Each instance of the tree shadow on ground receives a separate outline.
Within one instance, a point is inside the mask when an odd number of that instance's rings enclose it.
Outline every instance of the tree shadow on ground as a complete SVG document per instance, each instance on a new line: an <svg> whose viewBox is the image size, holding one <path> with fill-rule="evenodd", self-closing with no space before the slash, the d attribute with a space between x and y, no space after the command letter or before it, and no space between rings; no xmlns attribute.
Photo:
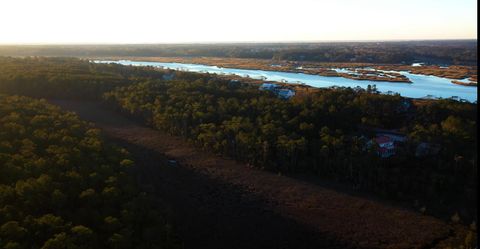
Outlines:
<svg viewBox="0 0 480 249"><path fill-rule="evenodd" d="M262 248L293 248L297 249L310 248L354 248L326 235L320 234L311 228L275 213L268 207L272 205L256 195L241 188L224 182L219 179L213 179L205 175L179 165L173 166L168 164L168 158L157 152L123 140L114 139L115 142L131 152L139 169L138 180L145 190L155 195L158 200L168 207L171 218L176 230L184 244L185 248L193 248L197 249L206 248L210 249L221 248L237 249Z"/></svg>

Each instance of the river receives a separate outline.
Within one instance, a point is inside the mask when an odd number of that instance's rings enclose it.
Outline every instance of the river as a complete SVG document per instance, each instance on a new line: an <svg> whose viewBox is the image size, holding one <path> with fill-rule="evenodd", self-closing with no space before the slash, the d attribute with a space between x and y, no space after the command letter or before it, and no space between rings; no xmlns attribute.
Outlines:
<svg viewBox="0 0 480 249"><path fill-rule="evenodd" d="M117 63L122 65L143 66L150 66L176 70L204 73L209 73L233 75L258 79L296 84L302 83L309 86L322 88L335 86L344 87L358 87L367 88L368 85L376 85L378 91L385 94L389 94L398 93L402 96L412 98L454 98L458 100L465 100L471 102L477 101L477 87L459 85L451 83L452 79L443 78L435 76L431 76L415 74L403 71L397 72L408 77L413 83L397 83L377 81L347 79L342 77L332 77L299 73L245 69L225 68L214 66L195 64L154 62L122 60L115 61L101 60L96 60L95 63Z"/></svg>

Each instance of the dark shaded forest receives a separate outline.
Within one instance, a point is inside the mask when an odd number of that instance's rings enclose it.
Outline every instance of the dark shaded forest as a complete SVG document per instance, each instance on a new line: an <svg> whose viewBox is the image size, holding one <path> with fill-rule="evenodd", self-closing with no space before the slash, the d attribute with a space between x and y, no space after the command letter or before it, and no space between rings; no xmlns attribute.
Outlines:
<svg viewBox="0 0 480 249"><path fill-rule="evenodd" d="M444 64L477 65L477 40L433 40L431 41L408 41L386 42L342 42L308 43L277 43L213 44L187 44L111 45L50 45L0 46L0 55L7 56L30 56L91 57L133 56L140 57L193 57L197 56L265 59L326 62L352 62L375 63L393 63L410 64L414 62L423 62L429 64Z"/></svg>
<svg viewBox="0 0 480 249"><path fill-rule="evenodd" d="M140 191L135 178L135 164L125 150L106 143L96 130L72 113L64 112L43 100L37 100L25 97L0 95L0 248L40 248L44 249L63 248L159 248L176 248L178 244L166 219L165 207L159 206L146 194Z"/></svg>
<svg viewBox="0 0 480 249"><path fill-rule="evenodd" d="M148 67L140 68L108 64L94 64L84 60L64 58L27 58L23 59L2 57L0 61L0 92L47 98L104 100L106 104L157 129L180 136L203 148L272 172L286 174L305 174L346 184L359 190L371 192L383 198L413 202L423 212L454 218L468 224L477 219L477 143L476 139L477 105L449 100L415 101L396 95L384 95L377 93L374 87L364 90L345 88L323 89L287 100L280 99L270 92L259 91L257 85L234 82L213 75L176 72L174 81L159 80L165 72ZM2 148L0 160L13 166L1 170L9 170L5 181L0 202L21 207L20 212L33 212L32 207L45 207L37 210L28 221L17 219L22 216L7 208L0 212L0 221L6 224L5 231L16 229L26 236L28 231L36 231L31 222L47 214L60 217L65 227L31 241L18 237L9 238L5 243L16 243L23 246L55 239L54 234L64 234L58 238L70 241L69 236L76 236L77 230L95 238L87 241L107 245L114 233L125 236L121 231L137 221L124 220L122 210L111 210L119 203L136 203L135 188L124 173L128 170L121 162L130 162L127 156L106 146L95 131L91 131L73 115L62 113L42 102L16 97L2 97L3 102L1 115L5 122L0 134L7 137L1 141L16 141ZM23 203L24 199L15 197L19 180L23 184L40 184L34 191L48 191L32 195L33 201L56 189L73 193L62 193L76 203L84 191L98 195L113 187L128 194L107 199L96 207L82 207L82 221L68 215L78 214L62 206L56 207L55 201L43 203ZM378 156L376 145L369 145L374 134L373 129L394 129L407 137L393 157L383 158ZM417 156L415 152L420 143L435 144L441 148L436 155ZM113 231L100 230L105 219L111 216L122 224L122 229ZM37 170L34 166L39 157L53 162L46 165L67 165L62 168L56 167ZM70 177L69 171L82 182L78 185L62 186L62 179ZM105 174L97 172L98 181L90 179L95 170L91 165L109 165ZM79 153L87 153L83 150L98 156L88 157L91 162L77 162ZM133 234L125 239L134 241L152 233L147 232L142 235ZM81 144L84 139L86 148L77 149L71 144ZM86 232L84 228L71 230L80 225L91 230ZM57 153L65 144L67 151ZM52 148L44 153L38 148ZM62 131L70 137L64 140ZM165 229L159 234L168 234ZM20 150L20 158L15 157Z"/></svg>
<svg viewBox="0 0 480 249"><path fill-rule="evenodd" d="M348 183L359 189L367 189L387 198L421 200L422 205L447 207L452 213L454 208L469 219L476 217L476 174L477 170L476 137L476 105L446 100L432 102L417 106L412 110L403 110L405 99L399 96L382 95L372 92L347 89L326 89L307 97L285 101L267 93L259 92L255 86L233 86L226 81L222 81L209 76L198 76L194 81L178 80L170 82L150 81L120 88L104 95L107 101L127 113L158 129L183 136L202 147L273 172L314 174L320 177ZM377 155L375 146L367 146L374 133L362 132L359 128L364 126L390 129L395 128L405 133L408 138L394 157L384 159ZM415 150L421 142L438 144L442 148L440 154L434 156L416 157Z"/></svg>

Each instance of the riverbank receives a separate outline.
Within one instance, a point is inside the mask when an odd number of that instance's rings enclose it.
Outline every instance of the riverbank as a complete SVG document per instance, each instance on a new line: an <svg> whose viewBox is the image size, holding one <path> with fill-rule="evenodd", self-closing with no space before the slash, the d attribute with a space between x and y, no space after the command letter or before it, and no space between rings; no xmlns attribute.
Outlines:
<svg viewBox="0 0 480 249"><path fill-rule="evenodd" d="M464 79L468 78L472 81L477 82L477 66L462 66L456 65L445 67L434 65L423 65L417 66L413 65L391 64L358 63L350 62L315 62L278 60L258 59L234 58L204 57L99 57L91 59L112 60L126 60L177 63L200 64L228 68L234 68L286 72L301 73L331 77L342 77L357 80L364 80L399 83L411 83L410 79L400 74L391 72L381 72L377 71L405 71L414 74L435 76L448 79ZM335 68L348 69L342 72L334 70Z"/></svg>
<svg viewBox="0 0 480 249"><path fill-rule="evenodd" d="M402 71L398 72L394 71L376 71L371 68L356 69L334 68L337 73L351 75L348 77L331 76L326 76L293 72L284 72L276 70L272 71L213 66L201 64L190 64L171 62L158 62L134 60L91 60L97 63L116 63L124 65L139 66L149 66L159 68L198 73L207 73L219 75L233 75L265 81L287 83L291 85L305 85L317 88L343 87L368 89L375 85L378 92L385 94L399 94L404 97L413 98L450 98L454 97L461 101L475 102L477 99L476 89L469 87L453 84L450 79L414 74ZM411 83L400 82L395 83L383 81L377 81L371 80L367 77L378 77L376 75L383 77L399 79L402 77L410 79ZM376 74L369 73L374 71Z"/></svg>
<svg viewBox="0 0 480 249"><path fill-rule="evenodd" d="M312 75L318 75L328 77L342 77L354 80L365 80L398 83L412 83L407 77L397 73L391 73L379 72L371 70L366 70L362 68L373 66L373 64L363 63L308 63L292 61L279 61L260 59L224 58L207 57L110 57L106 58L90 58L101 60L121 60L144 61L174 63L201 64L226 68L237 68L251 70L259 70L309 74ZM338 72L333 68L352 68L353 72ZM356 71L357 68L361 70Z"/></svg>
<svg viewBox="0 0 480 249"><path fill-rule="evenodd" d="M466 86L477 87L477 82L464 82L456 80L453 80L452 83L454 84Z"/></svg>

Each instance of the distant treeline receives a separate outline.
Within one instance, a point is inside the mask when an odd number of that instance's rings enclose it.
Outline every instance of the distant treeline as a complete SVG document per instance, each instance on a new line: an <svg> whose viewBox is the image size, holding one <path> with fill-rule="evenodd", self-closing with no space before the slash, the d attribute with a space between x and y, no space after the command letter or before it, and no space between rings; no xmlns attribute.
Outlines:
<svg viewBox="0 0 480 249"><path fill-rule="evenodd" d="M303 61L330 62L398 63L409 64L415 62L423 62L433 64L448 64L477 65L477 40L440 40L438 41L413 41L391 42L340 42L318 43L281 43L259 44L184 44L119 45L58 45L18 46L0 46L0 55L15 56L63 56L86 57L129 56L148 57L189 57L196 56L219 57L248 58Z"/></svg>
<svg viewBox="0 0 480 249"><path fill-rule="evenodd" d="M73 99L100 99L103 93L111 90L116 87L130 84L140 79L158 78L164 74L152 68L126 67L114 64L99 64L91 63L85 60L70 58L49 58L35 57L24 59L20 58L0 57L0 93L25 95L33 97Z"/></svg>

